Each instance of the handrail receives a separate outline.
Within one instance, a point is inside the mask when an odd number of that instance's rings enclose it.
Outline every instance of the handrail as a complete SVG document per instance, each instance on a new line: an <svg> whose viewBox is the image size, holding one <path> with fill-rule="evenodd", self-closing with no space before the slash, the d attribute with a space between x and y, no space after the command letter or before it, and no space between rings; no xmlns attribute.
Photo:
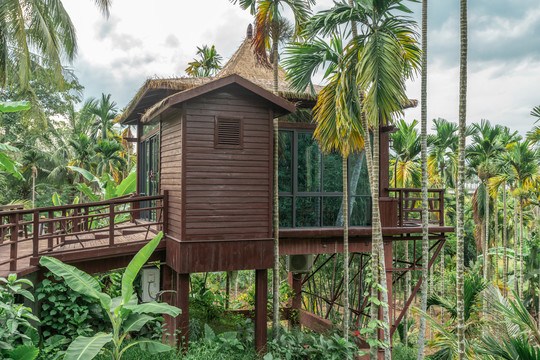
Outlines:
<svg viewBox="0 0 540 360"><path fill-rule="evenodd" d="M406 223L421 223L422 216L421 205L421 197L417 195L423 191L419 188L387 188L387 192L395 193L398 200L398 226L402 227L406 225ZM436 195L428 197L428 202L429 208L428 213L434 215L428 222L432 224L436 224L440 226L444 226L444 188L430 188L428 191L428 195ZM416 213L420 215L417 217L410 217L410 215ZM416 196L411 196L412 194L416 194Z"/></svg>
<svg viewBox="0 0 540 360"><path fill-rule="evenodd" d="M74 251L103 244L108 247L120 245L115 239L118 235L120 230L129 230L128 234L142 234L134 237L131 241L147 239L150 228L154 231L162 230L166 231L167 202L168 192L164 191L162 195L144 196L136 196L130 195L97 202L7 211L2 211L0 219L0 267L0 271L8 271L7 266L9 262L9 272L15 272L30 266L30 258L36 258L45 255L51 255L53 251ZM157 220L146 223L135 223L134 219L139 218L141 213L146 211L155 212ZM77 244L74 248L64 247L68 244Z"/></svg>

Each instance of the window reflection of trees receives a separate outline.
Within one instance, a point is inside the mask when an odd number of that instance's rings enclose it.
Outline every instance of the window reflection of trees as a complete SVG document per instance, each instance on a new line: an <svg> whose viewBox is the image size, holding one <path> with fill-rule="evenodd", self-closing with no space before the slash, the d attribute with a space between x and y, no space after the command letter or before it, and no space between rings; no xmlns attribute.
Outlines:
<svg viewBox="0 0 540 360"><path fill-rule="evenodd" d="M304 130L281 130L279 144L279 159L280 223L280 227L337 227L342 226L342 162L341 157L338 153L322 154L316 141L312 137L312 133ZM367 172L367 167L363 153L351 155L349 161L349 214L351 226L366 226L370 224L371 216L371 202Z"/></svg>

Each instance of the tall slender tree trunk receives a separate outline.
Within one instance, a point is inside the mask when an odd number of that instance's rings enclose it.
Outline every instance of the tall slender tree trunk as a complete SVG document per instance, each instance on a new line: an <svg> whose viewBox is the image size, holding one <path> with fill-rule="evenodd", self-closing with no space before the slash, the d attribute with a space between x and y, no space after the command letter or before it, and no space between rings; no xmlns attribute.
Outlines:
<svg viewBox="0 0 540 360"><path fill-rule="evenodd" d="M405 275L405 292L404 307L410 296L411 292L411 285L410 287L411 279L411 272L407 271ZM407 307L403 320L404 328L403 341L406 347L408 345L408 331L409 315L409 311ZM407 265L409 262L409 241L405 239L404 246L404 260Z"/></svg>
<svg viewBox="0 0 540 360"><path fill-rule="evenodd" d="M498 252L499 245L498 240L498 205L498 190L495 195L494 204L494 233L493 231L494 239L494 246L495 250L494 257L494 267L493 265L494 275L495 281L498 287L499 281L499 268L498 263L499 259Z"/></svg>
<svg viewBox="0 0 540 360"><path fill-rule="evenodd" d="M272 321L274 339L279 339L280 317L279 311L280 309L279 290L280 286L279 263L279 197L278 174L279 130L279 122L277 118L273 120L274 143L273 170L273 226L274 230L273 251L274 262L273 267L273 323ZM273 90L276 95L278 91L278 44L277 19L273 23L273 37L272 41L273 69L274 77Z"/></svg>
<svg viewBox="0 0 540 360"><path fill-rule="evenodd" d="M348 179L347 158L347 154L342 157L343 165L342 163L343 185L343 252L344 256L343 261L344 270L343 287L344 290L343 295L343 302L344 306L343 315L343 327L345 340L348 340L349 326L349 253L348 230L348 188L347 183Z"/></svg>
<svg viewBox="0 0 540 360"><path fill-rule="evenodd" d="M518 206L518 199L514 196L514 259L513 263L514 267L514 290L516 294L519 294L520 280L518 270L518 246L519 242L518 231L518 211L519 213Z"/></svg>
<svg viewBox="0 0 540 360"><path fill-rule="evenodd" d="M490 198L488 188L487 180L486 179L485 190L485 223L483 245L483 279L486 284L488 283L488 277L489 259L488 255L489 241L489 225L490 221L489 214L489 200ZM487 320L487 300L484 296L483 300L483 304L482 308L484 320ZM485 325L482 329L482 334L485 335Z"/></svg>
<svg viewBox="0 0 540 360"><path fill-rule="evenodd" d="M519 296L520 300L523 300L524 275L524 267L523 244L523 200L520 199L519 204L519 221L520 230L519 234L520 244L520 273L519 292Z"/></svg>
<svg viewBox="0 0 540 360"><path fill-rule="evenodd" d="M503 233L502 235L503 247L503 293L506 297L507 293L508 269L507 248L507 196L506 181L503 184Z"/></svg>
<svg viewBox="0 0 540 360"><path fill-rule="evenodd" d="M465 149L466 127L466 111L467 89L467 42L468 38L467 29L467 0L460 0L460 41L461 45L460 66L459 120L459 125L458 168L458 183L456 209L457 214L456 239L457 244L456 275L457 320L458 360L466 360L465 337L464 298L464 211L465 181Z"/></svg>
<svg viewBox="0 0 540 360"><path fill-rule="evenodd" d="M428 0L422 0L422 54L421 91L421 165L422 179L421 187L422 209L422 277L421 304L421 310L425 313L427 309L428 286L429 248L429 234L428 230L429 224L429 218L427 166L427 12ZM420 316L420 321L418 341L418 354L417 358L420 360L424 359L424 349L426 333L426 320L424 316Z"/></svg>

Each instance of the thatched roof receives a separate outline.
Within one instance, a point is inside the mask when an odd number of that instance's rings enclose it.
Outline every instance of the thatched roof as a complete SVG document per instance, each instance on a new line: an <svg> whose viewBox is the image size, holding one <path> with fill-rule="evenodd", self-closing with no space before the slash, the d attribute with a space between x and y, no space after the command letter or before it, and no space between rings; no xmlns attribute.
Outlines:
<svg viewBox="0 0 540 360"><path fill-rule="evenodd" d="M280 116L294 112L296 108L294 104L247 80L236 74L233 74L228 76L217 79L192 89L185 90L169 96L155 104L146 111L141 118L141 122L145 123L156 117L168 108L186 101L213 91L227 87L242 88L249 91L254 94L267 101L274 110L275 116Z"/></svg>
<svg viewBox="0 0 540 360"><path fill-rule="evenodd" d="M209 83L216 80L235 74L269 91L273 91L273 70L259 63L253 51L252 44L252 28L249 24L245 38L237 50L215 77L188 77L159 79L161 78L148 79L139 90L117 121L124 124L132 124L142 116L147 117L144 113L168 97L179 92L189 90ZM278 78L278 96L293 102L307 102L313 105L317 97L310 92L298 93L291 89L285 78L285 71L279 67ZM408 104L405 104L404 108L417 106L417 100L410 100ZM314 89L317 94L323 87L315 85Z"/></svg>

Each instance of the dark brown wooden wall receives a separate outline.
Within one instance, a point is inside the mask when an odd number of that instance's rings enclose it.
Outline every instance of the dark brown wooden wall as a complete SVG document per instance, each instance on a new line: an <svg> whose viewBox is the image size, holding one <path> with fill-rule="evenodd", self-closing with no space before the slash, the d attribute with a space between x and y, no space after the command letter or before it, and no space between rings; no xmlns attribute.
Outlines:
<svg viewBox="0 0 540 360"><path fill-rule="evenodd" d="M271 237L271 191L272 173L271 168L272 122L268 104L245 90L229 88L225 91L216 91L187 102L185 106L186 129L185 134L185 194L186 230L184 241L207 240L259 239ZM214 148L215 116L243 117L243 149Z"/></svg>
<svg viewBox="0 0 540 360"><path fill-rule="evenodd" d="M182 204L181 200L182 196L182 131L182 113L181 109L172 109L161 116L161 128L160 145L161 149L160 166L160 191L169 190L169 197L168 201L169 207L168 212L169 216L168 223L168 234L179 239L181 238L182 230Z"/></svg>

